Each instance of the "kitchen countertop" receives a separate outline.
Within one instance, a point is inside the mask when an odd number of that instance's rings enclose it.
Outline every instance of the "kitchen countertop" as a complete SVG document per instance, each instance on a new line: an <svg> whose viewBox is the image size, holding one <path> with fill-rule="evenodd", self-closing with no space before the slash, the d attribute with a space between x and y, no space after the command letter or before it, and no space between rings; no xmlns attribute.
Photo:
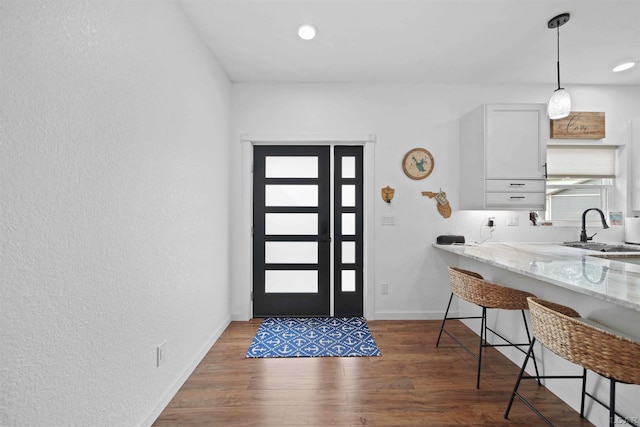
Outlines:
<svg viewBox="0 0 640 427"><path fill-rule="evenodd" d="M640 312L640 265L629 262L621 262L622 257L615 259L601 258L602 253L578 248L565 247L558 243L508 243L490 243L459 245L446 245L432 244L438 249L476 260L564 288L594 297L635 310ZM640 253L628 253L629 256L640 257ZM616 257L626 253L615 253Z"/></svg>

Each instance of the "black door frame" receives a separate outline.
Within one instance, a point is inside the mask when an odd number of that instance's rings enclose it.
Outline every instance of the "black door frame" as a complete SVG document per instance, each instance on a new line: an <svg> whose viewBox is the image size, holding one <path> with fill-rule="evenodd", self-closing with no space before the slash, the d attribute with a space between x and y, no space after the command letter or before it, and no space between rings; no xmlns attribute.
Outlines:
<svg viewBox="0 0 640 427"><path fill-rule="evenodd" d="M248 320L253 317L252 248L253 244L252 229L252 197L253 151L254 147L265 145L337 145L363 146L364 202L364 283L363 287L364 297L364 316L369 320L376 320L374 292L375 288L374 249L374 214L379 195L375 190L373 185L375 177L375 157L376 135L372 133L323 133L277 132L266 134L240 134L240 155L239 174L233 174L232 179L239 181L237 185L240 210L234 230L238 234L231 249L234 255L234 260L231 267L232 277L231 297L232 307L231 319L236 320Z"/></svg>

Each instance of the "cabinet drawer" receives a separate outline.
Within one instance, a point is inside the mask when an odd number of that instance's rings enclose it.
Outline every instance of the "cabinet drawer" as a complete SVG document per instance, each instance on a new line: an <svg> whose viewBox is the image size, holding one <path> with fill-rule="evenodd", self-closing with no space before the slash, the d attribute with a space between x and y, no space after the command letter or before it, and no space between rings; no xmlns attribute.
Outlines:
<svg viewBox="0 0 640 427"><path fill-rule="evenodd" d="M501 180L485 180L485 188L487 192L545 192L545 180L506 180L499 179Z"/></svg>
<svg viewBox="0 0 640 427"><path fill-rule="evenodd" d="M487 208L494 207L512 207L515 209L521 208L534 209L544 209L545 203L545 193L505 192L497 192L493 193L486 193L485 198L485 204Z"/></svg>

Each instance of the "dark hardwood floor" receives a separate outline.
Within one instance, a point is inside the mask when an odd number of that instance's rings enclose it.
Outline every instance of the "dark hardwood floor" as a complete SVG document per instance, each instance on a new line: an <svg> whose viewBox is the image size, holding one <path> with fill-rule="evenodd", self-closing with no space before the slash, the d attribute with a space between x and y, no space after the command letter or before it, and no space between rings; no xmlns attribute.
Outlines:
<svg viewBox="0 0 640 427"><path fill-rule="evenodd" d="M475 389L476 361L445 335L439 348L435 347L440 321L370 321L369 327L382 353L381 357L273 359L245 359L246 351L260 323L260 318L248 322L232 322L158 419L153 426L487 426L539 426L545 424L517 399L507 421L503 416L519 368L494 349L488 349L484 357L481 390ZM544 388L530 380L523 383L520 390L557 426L592 426L573 410ZM477 345L477 336L459 322L455 327L448 327L472 346Z"/></svg>

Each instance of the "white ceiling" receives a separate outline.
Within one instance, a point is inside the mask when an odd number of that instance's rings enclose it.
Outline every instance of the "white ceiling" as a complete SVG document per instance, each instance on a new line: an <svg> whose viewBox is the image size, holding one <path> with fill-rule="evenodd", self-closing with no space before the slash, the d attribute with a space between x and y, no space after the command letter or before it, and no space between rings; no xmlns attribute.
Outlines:
<svg viewBox="0 0 640 427"><path fill-rule="evenodd" d="M640 60L640 0L307 0L180 0L189 18L234 82L364 82L487 83L533 83L556 84L556 30L547 29L547 20L563 12L571 13L571 20L560 28L560 56L562 85L583 84L640 85L640 64L627 72L614 73L610 70L621 61ZM311 23L319 29L319 37L307 42L297 39L296 30L301 23Z"/></svg>

